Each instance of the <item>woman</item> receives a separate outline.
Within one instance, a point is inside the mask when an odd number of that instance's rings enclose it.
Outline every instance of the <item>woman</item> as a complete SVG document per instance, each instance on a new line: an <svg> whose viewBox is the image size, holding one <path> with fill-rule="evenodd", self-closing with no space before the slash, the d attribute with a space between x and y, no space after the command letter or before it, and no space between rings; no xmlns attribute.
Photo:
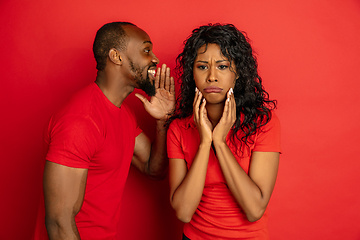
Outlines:
<svg viewBox="0 0 360 240"><path fill-rule="evenodd" d="M276 102L269 99L268 94L263 88L261 79L257 71L257 62L246 36L232 25L209 24L194 30L185 43L184 49L177 59L177 66L182 82L177 111L170 121L168 140L170 200L178 218L185 223L183 239L268 239L266 208L275 185L279 162L280 144L280 127L278 119L272 110L276 107Z"/></svg>

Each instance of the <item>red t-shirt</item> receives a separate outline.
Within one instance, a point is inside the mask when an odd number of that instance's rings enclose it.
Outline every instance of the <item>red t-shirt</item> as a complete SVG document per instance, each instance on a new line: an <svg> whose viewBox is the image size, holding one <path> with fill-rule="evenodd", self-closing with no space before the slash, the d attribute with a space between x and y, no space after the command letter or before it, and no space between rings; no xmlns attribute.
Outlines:
<svg viewBox="0 0 360 240"><path fill-rule="evenodd" d="M75 218L76 224L82 239L115 239L117 224L120 217L120 204L134 149L135 139L141 132L132 113L125 103L119 108L112 104L106 97L97 85L93 83L76 94L65 106L51 118L45 134L45 140L49 147L45 160L71 167L88 169L88 173L85 194L82 208ZM43 239L44 221L43 217L38 217L37 227L34 239Z"/></svg>
<svg viewBox="0 0 360 240"><path fill-rule="evenodd" d="M267 222L267 213L266 210L262 218L255 222L249 222L227 186L226 181L222 173L221 168L214 152L210 148L210 153L204 189L200 203L190 222L184 225L184 234L192 240L233 239L268 239ZM184 119L176 119L170 124L167 136L167 150L169 158L184 159L189 170L197 152L200 141L200 137L192 116ZM249 147L241 144L237 141L235 145L230 141L231 131L227 137L227 144L241 167L248 173L250 164L250 159L252 151L275 152L281 152L280 145L280 124L276 115L272 112L272 119L254 135L250 138L254 141L249 143Z"/></svg>

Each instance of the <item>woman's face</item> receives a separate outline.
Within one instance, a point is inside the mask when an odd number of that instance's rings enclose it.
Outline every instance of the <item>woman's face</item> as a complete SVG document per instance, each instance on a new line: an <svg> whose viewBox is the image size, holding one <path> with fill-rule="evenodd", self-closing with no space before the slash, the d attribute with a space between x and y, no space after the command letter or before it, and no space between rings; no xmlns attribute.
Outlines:
<svg viewBox="0 0 360 240"><path fill-rule="evenodd" d="M226 94L230 88L234 88L236 75L234 70L230 66L235 64L230 62L226 57L222 55L220 48L217 44L208 44L206 49L206 45L204 45L198 49L196 58L194 62L193 70L193 74L196 86L202 93L208 103L213 104L224 102L226 98Z"/></svg>

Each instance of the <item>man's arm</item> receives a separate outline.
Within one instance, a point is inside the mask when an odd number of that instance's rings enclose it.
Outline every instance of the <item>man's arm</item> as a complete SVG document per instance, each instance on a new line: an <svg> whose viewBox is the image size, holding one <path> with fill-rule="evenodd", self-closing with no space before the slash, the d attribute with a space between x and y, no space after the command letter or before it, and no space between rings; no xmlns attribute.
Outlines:
<svg viewBox="0 0 360 240"><path fill-rule="evenodd" d="M47 161L46 162L44 171L43 186L44 190L45 208L46 213L45 218L45 223L50 240L65 239L80 239L76 224L74 219L75 215L79 212L83 202L85 190L88 169L73 168Z"/></svg>
<svg viewBox="0 0 360 240"><path fill-rule="evenodd" d="M175 93L174 78L170 76L170 69L164 63L161 68L158 68L156 75L154 84L156 89L156 93L149 101L143 96L139 94L135 94L143 103L145 109L150 115L156 119L156 133L155 140L152 145L146 134L142 133L135 139L135 145L132 163L141 171L152 178L159 179L163 179L166 175L166 171L168 164L168 160L166 148L166 129L165 124L167 120L173 113L175 106Z"/></svg>
<svg viewBox="0 0 360 240"><path fill-rule="evenodd" d="M168 166L168 161L166 147L166 129L163 124L166 122L157 121L156 124L156 137L152 145L147 136L143 133L138 135L135 140L135 145L132 163L134 165L142 172L148 176L153 179L160 180L164 179L166 175L166 171Z"/></svg>

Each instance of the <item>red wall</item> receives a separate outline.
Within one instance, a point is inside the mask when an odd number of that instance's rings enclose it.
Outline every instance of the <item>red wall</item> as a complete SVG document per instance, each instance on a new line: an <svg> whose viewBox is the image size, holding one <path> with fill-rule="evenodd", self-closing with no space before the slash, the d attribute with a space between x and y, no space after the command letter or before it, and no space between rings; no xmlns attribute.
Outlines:
<svg viewBox="0 0 360 240"><path fill-rule="evenodd" d="M282 149L281 164L277 184L269 206L270 215L269 226L272 239L284 240L321 239L360 239L360 229L359 152L359 99L358 90L360 86L360 3L356 0L343 0L245 1L239 0L217 1L212 0L202 1L148 1L138 0L124 1L104 0L100 1L46 0L21 1L17 0L1 0L0 5L0 24L1 109L0 226L0 239L29 239L32 233L40 194L43 159L42 131L47 119L76 91L95 79L95 62L92 55L92 43L96 30L106 22L115 21L132 21L149 33L154 43L154 51L163 63L167 63L172 69L175 65L175 58L181 49L183 41L196 26L210 22L232 23L247 32L258 55L260 73L271 96L279 101L277 113L282 123ZM125 193L120 230L126 235L121 239L180 239L182 225L175 217L169 205L167 181L154 182L144 177L135 169L131 169ZM134 107L137 115L141 117L140 124L149 135L153 136L151 124L143 120L147 116L138 100L132 96L126 101Z"/></svg>

